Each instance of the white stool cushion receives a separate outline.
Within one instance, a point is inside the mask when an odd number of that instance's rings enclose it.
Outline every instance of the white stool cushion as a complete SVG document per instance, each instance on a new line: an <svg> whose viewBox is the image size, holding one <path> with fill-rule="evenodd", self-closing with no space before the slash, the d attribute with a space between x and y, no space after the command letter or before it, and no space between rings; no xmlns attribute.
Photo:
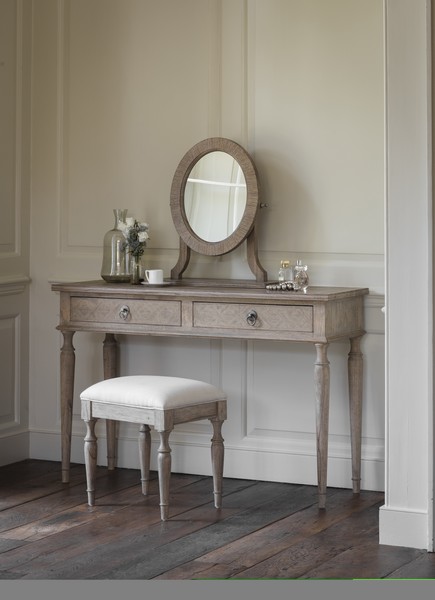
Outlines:
<svg viewBox="0 0 435 600"><path fill-rule="evenodd" d="M80 395L81 400L96 401L101 403L140 407L142 408L171 409L197 405L226 399L225 393L221 390L210 384L200 381L168 376L124 376L101 381L84 390Z"/></svg>

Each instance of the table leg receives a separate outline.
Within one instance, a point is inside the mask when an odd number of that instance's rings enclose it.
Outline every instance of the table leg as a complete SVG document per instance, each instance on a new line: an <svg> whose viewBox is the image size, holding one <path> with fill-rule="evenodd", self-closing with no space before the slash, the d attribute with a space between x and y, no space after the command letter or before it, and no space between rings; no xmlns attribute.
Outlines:
<svg viewBox="0 0 435 600"><path fill-rule="evenodd" d="M62 471L62 483L69 483L70 469L71 445L72 421L73 397L74 392L75 350L72 341L75 331L62 331L63 339L63 344L61 349L60 362L61 426L61 449Z"/></svg>
<svg viewBox="0 0 435 600"><path fill-rule="evenodd" d="M114 334L106 333L103 346L104 379L114 378L118 376L118 369L119 347ZM117 421L110 420L106 420L107 452L107 464L109 470L113 470L116 468L117 458Z"/></svg>
<svg viewBox="0 0 435 600"><path fill-rule="evenodd" d="M360 491L361 457L362 414L363 361L363 356L360 347L362 336L358 336L350 339L350 351L348 357L349 406L350 418L351 443L352 463L352 478L353 492L357 495Z"/></svg>
<svg viewBox="0 0 435 600"><path fill-rule="evenodd" d="M314 372L315 378L316 408L317 460L318 488L319 504L319 508L325 508L326 500L327 476L328 446L329 414L330 378L330 369L327 354L328 343L316 343L315 345L317 354Z"/></svg>

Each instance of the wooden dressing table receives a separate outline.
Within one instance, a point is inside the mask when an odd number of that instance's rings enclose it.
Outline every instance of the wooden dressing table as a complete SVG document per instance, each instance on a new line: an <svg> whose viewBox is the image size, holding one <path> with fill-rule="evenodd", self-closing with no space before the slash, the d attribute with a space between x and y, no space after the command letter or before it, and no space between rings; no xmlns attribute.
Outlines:
<svg viewBox="0 0 435 600"><path fill-rule="evenodd" d="M330 379L327 351L329 343L346 339L350 340L348 363L351 443L352 451L352 478L354 494L360 491L362 383L363 363L360 341L364 333L364 296L369 292L368 288L309 287L307 293L295 292L270 291L262 287L245 287L233 282L215 280L211 283L203 282L199 286L182 279L159 286L134 285L96 281L52 284L52 290L60 293L60 322L57 328L64 334L60 360L61 392L62 482L69 482L75 358L73 336L75 332L104 332L103 354L105 378L117 376L118 352L117 334L227 338L251 340L285 340L293 342L308 342L314 344L316 351L314 375L316 415L319 508L325 507L327 479L328 435ZM116 465L115 422L107 421L108 450L108 467L113 470Z"/></svg>

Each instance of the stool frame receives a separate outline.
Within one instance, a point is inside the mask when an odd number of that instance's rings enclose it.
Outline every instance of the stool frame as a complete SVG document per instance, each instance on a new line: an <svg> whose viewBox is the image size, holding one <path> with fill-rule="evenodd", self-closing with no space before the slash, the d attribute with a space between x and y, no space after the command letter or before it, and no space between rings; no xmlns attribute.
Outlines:
<svg viewBox="0 0 435 600"><path fill-rule="evenodd" d="M95 486L97 459L97 439L94 426L99 418L115 421L122 421L139 424L139 452L142 492L145 496L149 493L151 438L151 426L158 432L160 440L158 451L158 471L161 521L169 518L169 492L171 468L171 449L169 443L169 437L175 425L208 418L213 426L213 435L211 439L211 456L214 502L216 508L222 508L222 494L224 447L221 429L227 415L227 408L225 399L174 408L157 408L130 406L123 404L107 403L94 400L81 399L81 415L86 425L86 435L84 441L84 448L88 501L89 506L95 506Z"/></svg>

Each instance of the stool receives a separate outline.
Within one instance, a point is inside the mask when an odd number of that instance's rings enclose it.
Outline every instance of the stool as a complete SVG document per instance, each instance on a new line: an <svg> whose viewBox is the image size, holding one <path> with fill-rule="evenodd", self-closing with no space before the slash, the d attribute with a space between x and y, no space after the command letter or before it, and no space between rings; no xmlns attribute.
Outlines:
<svg viewBox="0 0 435 600"><path fill-rule="evenodd" d="M208 418L213 425L213 436L211 440L211 456L215 507L220 508L222 504L222 488L224 448L221 430L223 422L226 418L226 396L224 392L210 384L195 380L166 376L124 376L104 380L89 387L80 394L81 402L81 417L85 421L87 429L84 444L88 502L91 507L95 504L95 486L97 455L97 439L95 433L95 425L98 418L137 423L141 425L139 436L141 481L143 494L148 495L151 441L150 427L154 428L160 435L160 445L158 449L158 471L161 520L167 520L169 509L169 487L171 468L171 449L169 445L169 435L176 424Z"/></svg>

